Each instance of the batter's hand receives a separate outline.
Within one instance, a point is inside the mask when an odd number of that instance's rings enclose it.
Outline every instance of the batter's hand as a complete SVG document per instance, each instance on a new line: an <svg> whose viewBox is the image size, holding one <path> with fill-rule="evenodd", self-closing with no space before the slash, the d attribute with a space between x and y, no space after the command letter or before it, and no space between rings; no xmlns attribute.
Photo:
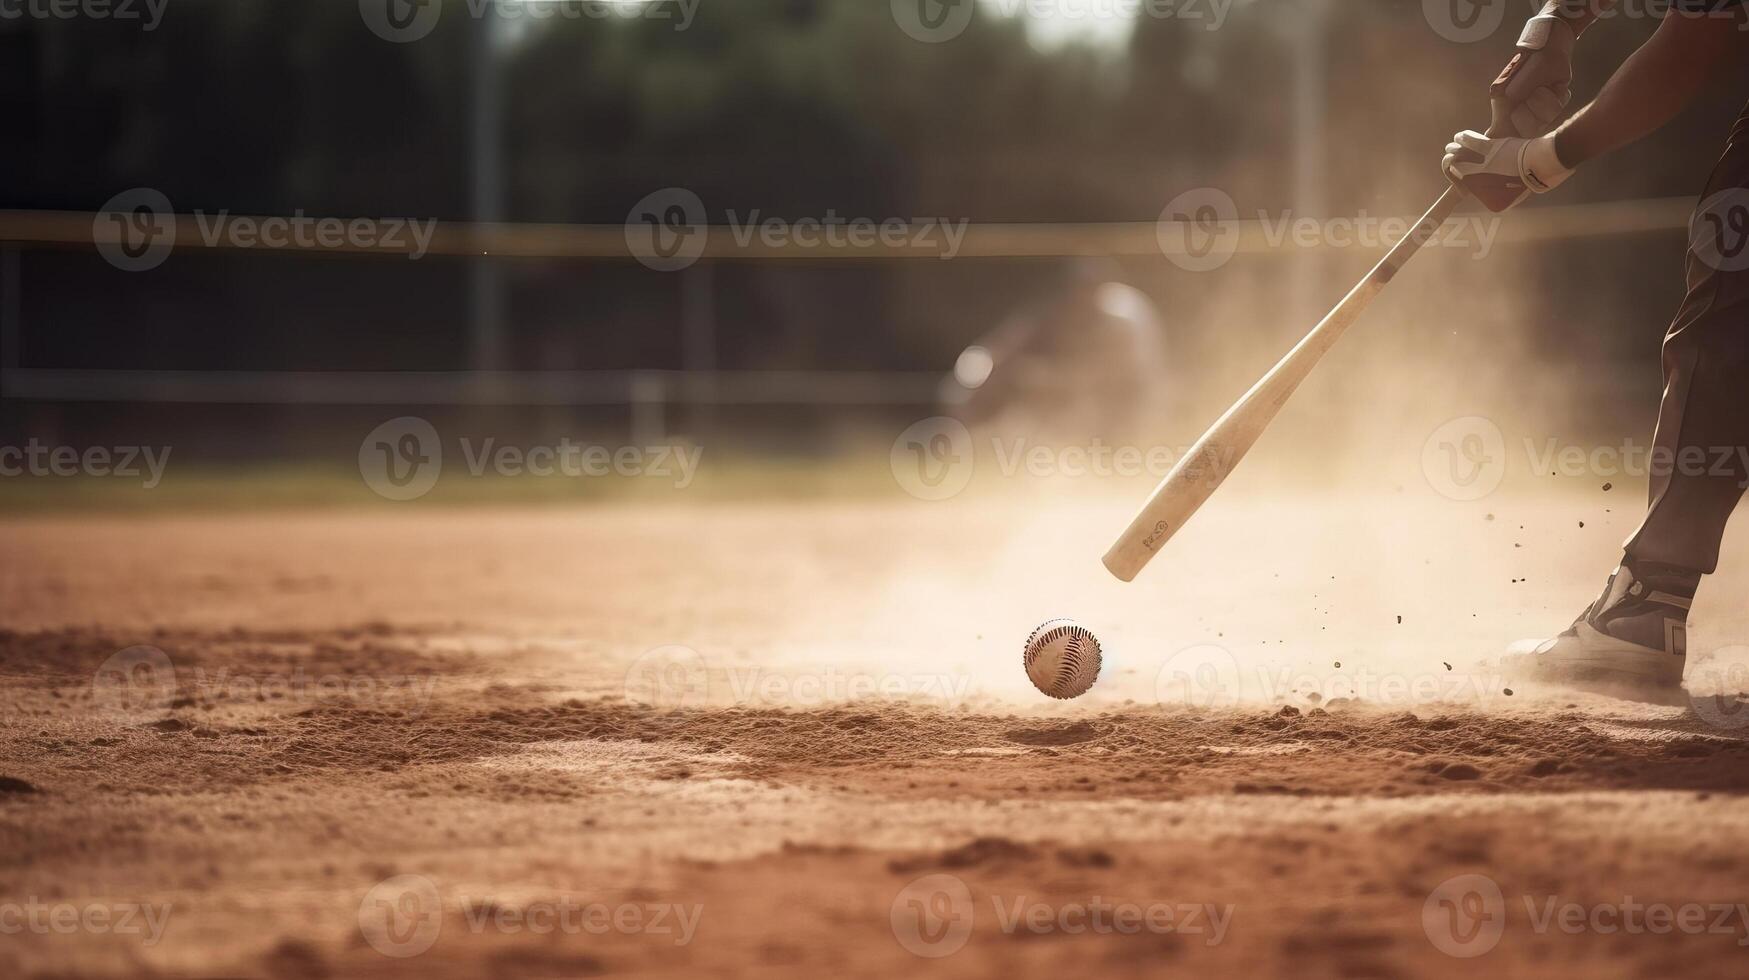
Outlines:
<svg viewBox="0 0 1749 980"><path fill-rule="evenodd" d="M1555 150L1553 136L1543 136L1536 139L1492 138L1473 131L1466 131L1456 135L1446 149L1443 168L1449 179L1495 212L1502 212L1521 202L1532 193L1546 193L1563 183L1574 172L1561 163Z"/></svg>
<svg viewBox="0 0 1749 980"><path fill-rule="evenodd" d="M1573 58L1576 36L1571 27L1553 18L1536 18L1544 23L1527 28L1518 52L1490 88L1490 97L1496 104L1496 116L1508 119L1517 137L1530 138L1546 134L1559 122L1572 98Z"/></svg>

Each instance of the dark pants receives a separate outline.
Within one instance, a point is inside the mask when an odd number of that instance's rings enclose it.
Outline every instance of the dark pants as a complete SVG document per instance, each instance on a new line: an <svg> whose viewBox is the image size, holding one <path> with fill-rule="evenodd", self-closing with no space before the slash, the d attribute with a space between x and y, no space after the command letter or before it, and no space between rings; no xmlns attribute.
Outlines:
<svg viewBox="0 0 1749 980"><path fill-rule="evenodd" d="M1663 345L1663 365L1666 382L1655 438L1649 514L1625 548L1631 559L1671 564L1707 574L1715 571L1724 529L1749 480L1742 447L1749 446L1749 267L1749 218L1749 111L1747 107L1702 197L1694 240L1709 236L1711 245L1691 244L1687 259L1687 292Z"/></svg>

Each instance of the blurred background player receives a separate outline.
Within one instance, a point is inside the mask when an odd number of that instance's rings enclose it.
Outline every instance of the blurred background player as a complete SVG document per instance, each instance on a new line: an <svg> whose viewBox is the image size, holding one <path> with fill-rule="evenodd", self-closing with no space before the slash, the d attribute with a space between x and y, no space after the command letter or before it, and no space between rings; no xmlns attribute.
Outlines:
<svg viewBox="0 0 1749 980"><path fill-rule="evenodd" d="M1075 261L1066 271L1067 282L1047 298L1015 312L959 355L952 377L943 380L941 397L945 410L986 435L1009 440L1024 439L1031 445L1090 445L1094 439L1134 443L1161 425L1173 387L1168 380L1165 325L1156 304L1145 293L1118 280L1122 270L1109 261L1087 259Z"/></svg>
<svg viewBox="0 0 1749 980"><path fill-rule="evenodd" d="M1696 210L1687 263L1687 292L1664 343L1665 388L1655 437L1648 512L1600 597L1565 631L1518 660L1532 679L1663 701L1681 696L1689 610L1702 577L1715 571L1725 527L1749 479L1749 254L1749 112L1740 116ZM1561 185L1580 165L1651 134L1723 77L1722 68L1740 58L1745 45L1744 0L1676 0L1653 36L1621 65L1594 101L1549 133L1569 102L1573 52L1577 39L1614 5L1614 0L1551 1L1525 28L1517 54L1491 89L1498 118L1509 118L1516 136L1492 138L1473 132L1458 133L1443 162L1448 175L1496 212Z"/></svg>

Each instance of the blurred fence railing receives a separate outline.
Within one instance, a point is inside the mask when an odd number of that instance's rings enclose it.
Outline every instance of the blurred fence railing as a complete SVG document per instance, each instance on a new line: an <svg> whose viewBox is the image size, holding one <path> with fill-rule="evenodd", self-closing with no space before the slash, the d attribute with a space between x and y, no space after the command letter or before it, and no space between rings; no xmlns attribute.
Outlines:
<svg viewBox="0 0 1749 980"><path fill-rule="evenodd" d="M939 246L919 246L917 234L894 235L907 244L848 249L773 242L724 226L706 227L698 264L676 273L676 290L686 297L680 332L692 351L675 370L233 371L44 368L21 363L21 250L87 248L121 241L121 224L98 212L0 211L0 400L371 405L384 404L627 405L651 427L660 428L669 405L928 405L937 400L946 373L911 371L732 371L715 368L710 269L714 261L943 261ZM339 253L396 257L420 246L428 255L637 261L625 225L490 224L439 221L423 246L298 243L248 246L202 234L198 215L175 215L178 247L266 253ZM1176 243L1154 222L1075 224L975 224L966 226L955 257L990 259L1106 257L1171 259ZM1693 201L1685 197L1526 208L1497 222L1495 244L1517 244L1686 230ZM1238 235L1225 245L1237 255L1336 249L1328 240L1310 245L1264 220L1227 222Z"/></svg>
<svg viewBox="0 0 1749 980"><path fill-rule="evenodd" d="M176 242L196 242L194 247L263 252L329 252L399 256L418 250L433 255L635 260L625 225L437 222L428 244L287 243L283 245L243 245L229 239L206 243L198 216L175 215ZM955 256L973 258L1168 256L1182 253L1183 245L1160 235L1160 222L968 224ZM1526 208L1501 221L1494 241L1509 244L1687 229L1694 200L1682 197ZM700 258L722 260L796 261L942 259L939 246L928 242L930 229L907 224L898 245L881 242L853 249L761 240L761 236L721 225L705 227ZM0 211L0 243L89 246L121 242L121 229L98 213L54 211ZM1306 245L1265 220L1245 219L1222 223L1238 232L1232 248L1238 254L1320 250L1337 247L1326 242ZM227 216L227 221L259 225L271 219L259 216ZM1412 227L1414 215L1404 216Z"/></svg>

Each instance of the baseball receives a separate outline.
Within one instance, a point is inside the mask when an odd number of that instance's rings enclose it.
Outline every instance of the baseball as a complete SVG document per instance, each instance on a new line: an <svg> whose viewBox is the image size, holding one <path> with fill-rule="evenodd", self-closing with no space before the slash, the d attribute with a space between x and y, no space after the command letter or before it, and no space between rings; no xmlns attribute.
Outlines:
<svg viewBox="0 0 1749 980"><path fill-rule="evenodd" d="M1101 648L1098 639L1088 630L1069 619L1055 619L1042 624L1028 638L1024 651L1024 665L1029 679L1043 694L1061 700L1073 699L1086 693L1096 681L1102 664Z"/></svg>

